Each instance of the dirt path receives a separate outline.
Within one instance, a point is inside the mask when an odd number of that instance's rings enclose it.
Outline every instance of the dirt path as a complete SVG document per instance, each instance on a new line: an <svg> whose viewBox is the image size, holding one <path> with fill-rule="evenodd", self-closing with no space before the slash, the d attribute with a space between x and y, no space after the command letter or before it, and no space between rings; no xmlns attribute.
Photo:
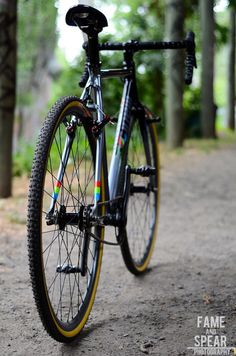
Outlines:
<svg viewBox="0 0 236 356"><path fill-rule="evenodd" d="M194 337L199 334L206 335L206 329L197 328L197 316L225 316L225 328L217 331L227 337L227 346L236 346L236 259L235 255L236 247L236 147L228 147L207 153L190 150L181 155L172 154L162 162L162 199L158 243L151 264L150 272L141 278L135 278L125 268L118 248L105 248L103 268L95 304L89 321L80 339L71 346L58 344L49 337L43 329L34 305L29 279L24 221L25 217L25 183L21 182L16 183L16 196L6 202L0 201L0 252L0 355L83 355L87 356L124 355L143 355L147 353L154 355L192 355L193 351L186 348L194 346Z"/></svg>

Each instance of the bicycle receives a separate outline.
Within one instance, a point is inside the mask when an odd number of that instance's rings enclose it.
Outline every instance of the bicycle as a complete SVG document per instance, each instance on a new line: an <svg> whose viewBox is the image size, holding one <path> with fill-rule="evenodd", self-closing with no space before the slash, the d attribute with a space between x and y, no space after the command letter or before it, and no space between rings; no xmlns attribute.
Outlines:
<svg viewBox="0 0 236 356"><path fill-rule="evenodd" d="M99 44L98 35L107 24L107 18L99 11L86 5L79 5L69 9L66 15L66 23L71 26L77 26L88 35L88 40L83 46L86 52L86 63L80 86L84 88L81 97L69 96L59 99L48 113L40 133L37 143L30 182L28 212L28 246L30 275L37 308L43 324L49 335L59 342L70 342L75 339L85 325L91 310L94 300L99 278L104 244L120 245L124 261L129 271L136 275L146 272L154 248L157 232L160 190L159 162L157 128L158 118L145 106L140 103L137 90L135 76L134 54L140 50L163 49L186 49L186 83L191 84L194 66L196 66L194 35L191 31L185 40L176 42L145 42L131 41L123 43L108 43ZM125 81L118 120L103 113L101 79L120 76ZM119 69L101 69L99 52L108 50L124 51L124 66ZM107 163L105 127L108 123L117 121L117 126L109 173ZM117 242L104 241L104 228L109 225L116 229Z"/></svg>

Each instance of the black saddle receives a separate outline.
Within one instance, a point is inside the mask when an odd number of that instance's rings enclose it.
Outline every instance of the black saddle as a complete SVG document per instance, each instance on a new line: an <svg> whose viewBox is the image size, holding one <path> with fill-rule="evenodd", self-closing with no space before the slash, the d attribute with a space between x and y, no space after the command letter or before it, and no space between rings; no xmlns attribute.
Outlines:
<svg viewBox="0 0 236 356"><path fill-rule="evenodd" d="M102 31L103 27L109 26L106 18L104 14L98 10L90 6L84 5L81 4L76 6L69 9L66 15L66 23L70 26L78 26L82 31L91 36L95 35Z"/></svg>

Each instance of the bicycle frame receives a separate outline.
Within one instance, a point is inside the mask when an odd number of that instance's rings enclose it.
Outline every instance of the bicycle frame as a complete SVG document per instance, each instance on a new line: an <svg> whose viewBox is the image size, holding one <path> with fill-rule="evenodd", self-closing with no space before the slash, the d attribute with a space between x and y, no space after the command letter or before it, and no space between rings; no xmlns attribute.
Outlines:
<svg viewBox="0 0 236 356"><path fill-rule="evenodd" d="M96 160L95 175L94 198L94 205L93 210L95 213L100 197L100 190L102 170L102 159L104 166L105 183L108 179L107 190L106 201L111 201L117 198L118 186L119 180L120 178L123 154L131 126L132 122L131 117L131 110L134 102L141 107L137 97L137 93L135 76L134 63L126 60L126 67L123 69L111 69L101 70L96 74L91 70L87 83L81 96L81 100L85 100L92 87L97 119L98 122L102 122L104 118L101 82L103 78L119 77L123 77L125 78L117 126L114 142L110 168L108 173L105 130L103 128L97 139Z"/></svg>
<svg viewBox="0 0 236 356"><path fill-rule="evenodd" d="M93 109L96 113L95 122L102 127L97 134L95 177L93 215L95 218L100 197L102 170L103 166L105 179L106 202L111 202L117 199L118 185L122 171L126 167L122 167L123 154L127 148L127 143L132 123L132 118L131 111L133 107L139 115L139 110L142 114L145 110L139 101L137 91L135 73L135 66L133 60L134 53L140 50L163 49L186 49L187 53L186 60L186 64L185 83L190 84L192 80L193 69L196 65L195 50L194 33L190 32L187 35L186 40L173 42L142 42L134 41L123 43L105 43L99 46L98 37L98 33L93 32L88 38L88 42L83 45L86 52L86 70L83 76L83 82L84 90L81 96L81 100L85 102L92 96ZM108 77L124 77L124 86L113 149L109 175L108 170L106 150L106 142L105 131L103 127L107 123L103 109L101 80ZM124 54L124 67L120 69L111 69L103 70L100 65L99 54L100 50L123 50ZM58 193L59 186L56 186L49 214L53 212ZM58 173L58 183L60 184L63 174L63 169L66 165L66 162L61 162L61 166ZM65 157L67 157L68 149L65 144ZM109 212L109 203L107 210Z"/></svg>

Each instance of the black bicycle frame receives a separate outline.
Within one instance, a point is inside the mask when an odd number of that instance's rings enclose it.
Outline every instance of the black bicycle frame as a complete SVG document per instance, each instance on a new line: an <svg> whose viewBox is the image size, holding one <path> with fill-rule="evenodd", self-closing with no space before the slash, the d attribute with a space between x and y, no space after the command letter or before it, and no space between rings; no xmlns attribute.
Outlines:
<svg viewBox="0 0 236 356"><path fill-rule="evenodd" d="M124 51L124 68L116 69L101 69L96 67L95 74L92 65L89 69L89 77L81 97L81 100L85 100L88 96L91 96L91 89L93 92L94 109L96 109L96 121L101 123L105 119L104 116L102 101L101 83L101 79L116 77L124 78L124 85L119 114L111 161L109 173L108 175L105 130L102 130L97 138L97 142L95 176L94 199L94 211L96 211L97 204L100 199L100 191L102 168L102 162L105 176L105 181L108 181L106 192L106 201L115 200L118 194L118 187L121 174L125 174L122 171L122 166L124 170L123 160L127 149L127 145L132 123L132 117L131 112L132 108L141 109L142 107L138 99L135 74L135 68L133 60L133 51Z"/></svg>

